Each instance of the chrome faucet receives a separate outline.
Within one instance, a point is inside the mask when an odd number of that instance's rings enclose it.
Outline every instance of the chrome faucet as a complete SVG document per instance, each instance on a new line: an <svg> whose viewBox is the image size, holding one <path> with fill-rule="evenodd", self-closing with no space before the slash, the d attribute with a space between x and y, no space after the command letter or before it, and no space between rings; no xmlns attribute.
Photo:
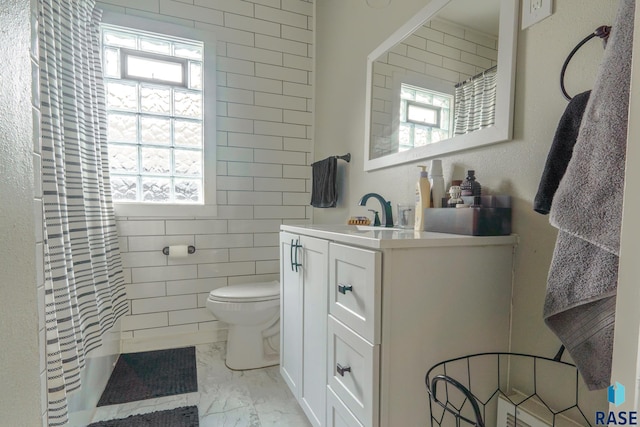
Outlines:
<svg viewBox="0 0 640 427"><path fill-rule="evenodd" d="M391 202L385 200L383 197L376 193L367 193L362 197L358 203L359 206L365 206L368 199L372 197L378 200L382 207L382 221L385 227L393 227L393 220L392 213Z"/></svg>

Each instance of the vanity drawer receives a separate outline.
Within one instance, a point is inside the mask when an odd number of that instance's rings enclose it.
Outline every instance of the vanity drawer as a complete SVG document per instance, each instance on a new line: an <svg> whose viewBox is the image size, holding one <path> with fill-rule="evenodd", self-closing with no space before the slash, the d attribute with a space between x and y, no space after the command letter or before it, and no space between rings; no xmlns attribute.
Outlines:
<svg viewBox="0 0 640 427"><path fill-rule="evenodd" d="M329 315L328 328L328 354L327 363L328 385L363 426L374 427L378 425L379 374L379 345L372 345L333 317Z"/></svg>
<svg viewBox="0 0 640 427"><path fill-rule="evenodd" d="M329 253L330 274L329 279L329 312L335 317L371 343L380 344L380 313L381 291L381 256L380 252L331 243Z"/></svg>
<svg viewBox="0 0 640 427"><path fill-rule="evenodd" d="M327 427L363 427L363 426L339 398L335 394L329 385L327 388Z"/></svg>

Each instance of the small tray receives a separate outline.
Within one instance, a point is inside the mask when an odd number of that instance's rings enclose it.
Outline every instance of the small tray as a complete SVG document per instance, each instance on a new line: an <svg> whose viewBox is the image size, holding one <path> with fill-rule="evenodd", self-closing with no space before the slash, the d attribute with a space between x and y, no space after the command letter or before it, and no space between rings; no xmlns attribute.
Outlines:
<svg viewBox="0 0 640 427"><path fill-rule="evenodd" d="M482 196L481 207L455 208L434 208L426 209L424 215L425 231L459 234L477 236L488 236L507 235L511 234L511 201L509 196ZM473 198L468 199L464 197L465 203L471 203Z"/></svg>
<svg viewBox="0 0 640 427"><path fill-rule="evenodd" d="M363 225L367 226L371 224L371 222L368 218L358 217L350 217L347 222L348 225Z"/></svg>

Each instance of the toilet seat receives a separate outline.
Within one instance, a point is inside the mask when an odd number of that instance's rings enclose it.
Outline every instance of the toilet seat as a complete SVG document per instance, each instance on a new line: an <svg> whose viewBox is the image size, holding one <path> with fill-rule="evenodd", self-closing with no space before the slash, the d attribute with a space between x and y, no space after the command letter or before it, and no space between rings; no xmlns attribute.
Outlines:
<svg viewBox="0 0 640 427"><path fill-rule="evenodd" d="M225 286L212 290L209 295L209 300L220 302L235 302L233 303L270 301L279 299L280 293L280 288L278 280L271 282L266 282L242 284L229 286Z"/></svg>

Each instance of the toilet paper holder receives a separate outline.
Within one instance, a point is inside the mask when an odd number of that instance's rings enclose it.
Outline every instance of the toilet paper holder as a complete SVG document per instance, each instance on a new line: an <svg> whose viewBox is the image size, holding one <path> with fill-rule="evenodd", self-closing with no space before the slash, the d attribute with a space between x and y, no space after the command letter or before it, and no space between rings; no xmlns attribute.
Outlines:
<svg viewBox="0 0 640 427"><path fill-rule="evenodd" d="M189 245L187 250L188 254L192 254L196 252L196 248L192 245ZM163 254L168 256L170 254L170 250L168 246L162 249L162 252Z"/></svg>

